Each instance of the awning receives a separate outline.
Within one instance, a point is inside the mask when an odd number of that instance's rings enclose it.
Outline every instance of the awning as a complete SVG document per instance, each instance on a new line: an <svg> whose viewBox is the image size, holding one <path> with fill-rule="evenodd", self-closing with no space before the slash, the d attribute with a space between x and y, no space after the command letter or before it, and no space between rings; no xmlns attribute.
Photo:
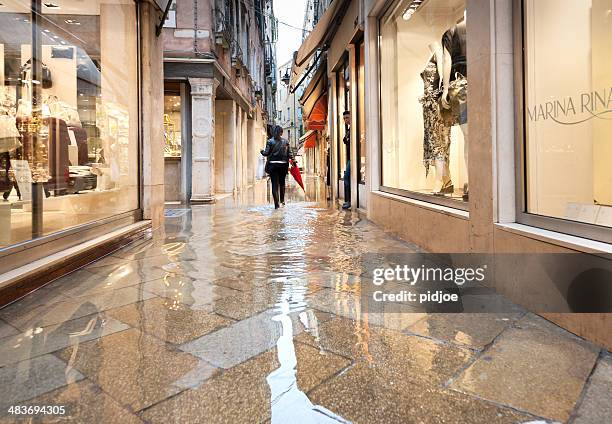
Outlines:
<svg viewBox="0 0 612 424"><path fill-rule="evenodd" d="M323 62L310 82L299 101L302 106L303 112L303 119L307 130L324 130L327 122L328 105L327 88L328 83L326 70L327 68L325 62Z"/></svg>
<svg viewBox="0 0 612 424"><path fill-rule="evenodd" d="M308 65L313 54L327 42L335 33L340 24L344 14L350 1L346 0L333 0L324 13L310 34L303 42L299 49L294 56L290 85L292 93L298 85L301 76Z"/></svg>
<svg viewBox="0 0 612 424"><path fill-rule="evenodd" d="M316 146L317 136L317 132L312 130L309 130L304 136L300 138L300 144L304 143L303 144L304 149L313 148L317 147Z"/></svg>

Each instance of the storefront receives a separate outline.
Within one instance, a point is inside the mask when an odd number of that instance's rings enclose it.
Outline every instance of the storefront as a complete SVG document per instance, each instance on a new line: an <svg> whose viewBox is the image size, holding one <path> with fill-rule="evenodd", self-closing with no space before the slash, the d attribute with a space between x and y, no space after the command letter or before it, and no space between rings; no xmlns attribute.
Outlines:
<svg viewBox="0 0 612 424"><path fill-rule="evenodd" d="M573 252L612 253L612 186L610 136L612 132L612 64L608 52L612 37L611 2L607 0L556 1L538 0L440 0L418 1L365 1L366 25L365 33L368 176L369 180L368 217L386 229L433 252L534 253ZM548 315L539 306L564 298L552 282L536 288L528 286L529 277L519 270L496 279L496 289L516 302L590 339L611 347L609 315Z"/></svg>
<svg viewBox="0 0 612 424"><path fill-rule="evenodd" d="M178 81L166 81L164 85L164 128L165 196L165 202L186 202L190 199L191 181L189 173L191 168L189 163L183 159L190 157L189 149L190 117L189 111L190 99L189 84Z"/></svg>
<svg viewBox="0 0 612 424"><path fill-rule="evenodd" d="M0 274L35 261L99 235L154 217L158 226L160 219L159 205L152 199L151 188L156 185L149 172L143 172L143 156L151 147L143 144L143 134L149 136L147 144L160 132L143 124L156 108L149 103L151 96L141 92L141 82L155 80L153 73L161 77L161 59L158 65L141 66L141 52L148 51L155 60L155 29L162 12L151 4L124 0L42 2L36 1L3 1L0 10L0 187L3 198L0 204ZM157 82L150 85L152 94L162 85Z"/></svg>

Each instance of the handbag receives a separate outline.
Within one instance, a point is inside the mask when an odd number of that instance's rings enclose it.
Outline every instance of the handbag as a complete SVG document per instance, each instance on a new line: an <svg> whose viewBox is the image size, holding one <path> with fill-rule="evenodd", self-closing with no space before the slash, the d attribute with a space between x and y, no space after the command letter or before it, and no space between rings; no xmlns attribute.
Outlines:
<svg viewBox="0 0 612 424"><path fill-rule="evenodd" d="M260 154L258 161L258 165L257 169L256 178L259 180L263 179L265 175L265 166L266 162L264 157Z"/></svg>
<svg viewBox="0 0 612 424"><path fill-rule="evenodd" d="M452 126L461 124L461 107L467 100L467 78L459 73L456 73L456 78L449 84L448 97L448 101L450 108L445 108L442 104L442 99L440 98L439 103L440 115L445 126Z"/></svg>

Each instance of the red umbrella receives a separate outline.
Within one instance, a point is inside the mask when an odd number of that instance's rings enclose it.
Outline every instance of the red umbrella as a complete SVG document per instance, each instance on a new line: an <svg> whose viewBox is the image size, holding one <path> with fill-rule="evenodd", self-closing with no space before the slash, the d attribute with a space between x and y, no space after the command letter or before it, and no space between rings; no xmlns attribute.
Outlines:
<svg viewBox="0 0 612 424"><path fill-rule="evenodd" d="M293 177L297 183L301 186L301 187L305 192L305 190L301 174L298 166L296 165L295 165L290 168L290 172Z"/></svg>

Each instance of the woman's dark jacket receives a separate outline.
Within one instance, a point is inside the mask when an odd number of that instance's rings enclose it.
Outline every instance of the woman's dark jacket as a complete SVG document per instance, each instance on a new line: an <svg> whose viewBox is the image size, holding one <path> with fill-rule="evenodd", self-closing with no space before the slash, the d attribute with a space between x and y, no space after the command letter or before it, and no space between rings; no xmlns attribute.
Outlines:
<svg viewBox="0 0 612 424"><path fill-rule="evenodd" d="M265 150L260 151L262 155L267 157L269 162L276 161L284 162L289 163L290 159L294 160L294 157L289 144L287 140L282 138L278 141L272 138L267 142Z"/></svg>

